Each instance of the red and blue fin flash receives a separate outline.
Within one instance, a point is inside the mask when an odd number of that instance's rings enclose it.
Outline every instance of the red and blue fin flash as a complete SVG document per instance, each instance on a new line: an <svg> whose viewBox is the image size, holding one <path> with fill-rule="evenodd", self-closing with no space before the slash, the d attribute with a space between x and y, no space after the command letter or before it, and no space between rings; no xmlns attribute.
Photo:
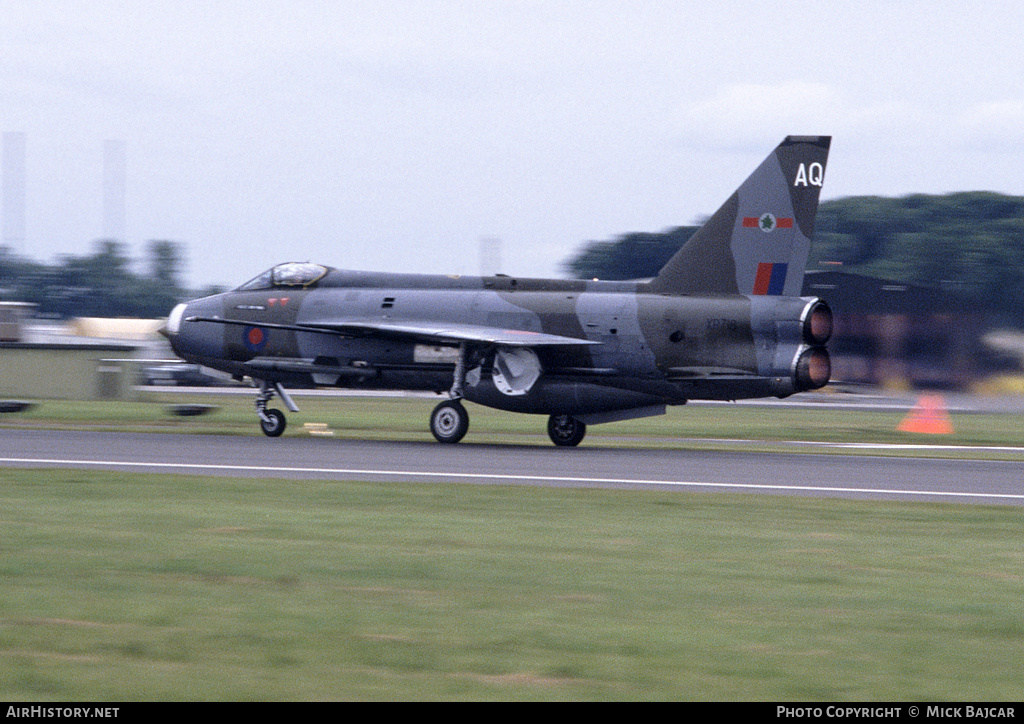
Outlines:
<svg viewBox="0 0 1024 724"><path fill-rule="evenodd" d="M756 295L782 295L788 267L787 263L763 263L759 263L752 293Z"/></svg>

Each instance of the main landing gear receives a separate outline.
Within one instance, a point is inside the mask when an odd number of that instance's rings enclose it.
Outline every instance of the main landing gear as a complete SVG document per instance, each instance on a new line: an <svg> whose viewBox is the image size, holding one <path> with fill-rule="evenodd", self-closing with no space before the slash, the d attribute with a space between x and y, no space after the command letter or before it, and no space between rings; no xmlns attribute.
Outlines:
<svg viewBox="0 0 1024 724"><path fill-rule="evenodd" d="M431 431L437 441L444 443L457 443L463 438L468 430L469 424L468 414L459 399L452 399L441 403L435 407L430 417L430 425Z"/></svg>
<svg viewBox="0 0 1024 724"><path fill-rule="evenodd" d="M454 444L462 440L469 428L469 417L461 401L464 393L468 352L466 343L461 343L458 360L455 366L453 384L449 394L451 399L442 402L435 407L430 416L430 429L436 440L442 443ZM586 433L586 425L569 414L551 415L547 426L549 437L556 446L565 447L573 447L579 445Z"/></svg>
<svg viewBox="0 0 1024 724"><path fill-rule="evenodd" d="M565 447L575 447L582 441L586 433L586 424L569 415L551 415L547 425L549 437L556 446Z"/></svg>
<svg viewBox="0 0 1024 724"><path fill-rule="evenodd" d="M436 440L442 443L457 443L462 440L468 430L469 424L469 416L461 402L464 392L467 368L468 346L464 341L459 348L459 355L454 371L452 388L449 392L450 399L438 404L432 412L430 418L430 429Z"/></svg>
<svg viewBox="0 0 1024 724"><path fill-rule="evenodd" d="M442 443L457 443L463 439L469 427L469 415L459 399L445 400L435 407L430 417L430 429L436 440ZM574 447L580 444L586 433L586 424L569 415L551 415L547 426L549 437L556 446L565 447Z"/></svg>

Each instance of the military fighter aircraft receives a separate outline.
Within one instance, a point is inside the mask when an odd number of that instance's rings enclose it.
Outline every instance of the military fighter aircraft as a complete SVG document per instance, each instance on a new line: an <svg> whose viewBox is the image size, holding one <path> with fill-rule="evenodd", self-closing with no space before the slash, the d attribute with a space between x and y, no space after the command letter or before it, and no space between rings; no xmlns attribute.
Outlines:
<svg viewBox="0 0 1024 724"><path fill-rule="evenodd" d="M181 359L252 380L259 388L255 409L265 435L281 436L286 424L284 413L266 406L276 394L290 411L299 411L285 387L298 384L370 389L425 390L447 395L430 416L430 430L440 443L457 443L466 434L470 421L462 400L508 411L548 415L548 435L557 446L576 446L583 439L587 425L664 414L667 407L696 399L730 400L788 395L825 386L832 370L825 344L832 333L832 313L825 301L800 295L830 143L828 136L788 136L651 280L627 282L534 279L505 276L463 277L348 271L308 262L283 262L229 292L175 306L163 330Z"/></svg>

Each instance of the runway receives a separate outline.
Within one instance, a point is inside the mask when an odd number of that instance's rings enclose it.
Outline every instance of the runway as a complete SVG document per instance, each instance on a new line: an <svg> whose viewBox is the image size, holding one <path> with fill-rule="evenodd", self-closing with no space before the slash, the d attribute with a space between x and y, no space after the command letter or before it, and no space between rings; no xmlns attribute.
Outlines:
<svg viewBox="0 0 1024 724"><path fill-rule="evenodd" d="M226 436L37 430L6 430L0 437L0 466L82 468L220 476L271 477L297 479L427 482L620 488L655 488L688 491L778 494L892 500L939 501L1024 506L1024 461L1005 461L737 451L640 449L597 446L570 448L476 444L442 445L431 442L352 441L321 437Z"/></svg>

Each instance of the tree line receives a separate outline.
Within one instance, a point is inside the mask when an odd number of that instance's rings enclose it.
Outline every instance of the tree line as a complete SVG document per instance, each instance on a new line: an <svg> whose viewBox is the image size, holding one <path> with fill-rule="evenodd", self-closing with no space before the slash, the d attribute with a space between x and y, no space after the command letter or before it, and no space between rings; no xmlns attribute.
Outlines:
<svg viewBox="0 0 1024 724"><path fill-rule="evenodd" d="M134 261L128 256L126 244L112 240L100 240L95 243L93 253L85 255L61 255L54 264L41 263L15 254L7 247L0 246L0 300L27 302L37 305L35 315L47 318L110 317L158 318L167 316L174 305L183 299L222 290L218 288L193 293L183 287L185 260L183 245L174 241L156 240L147 243L141 271L133 271Z"/></svg>
<svg viewBox="0 0 1024 724"><path fill-rule="evenodd" d="M897 198L859 195L820 203L808 269L839 270L909 284L939 288L959 295L973 308L989 311L999 323L1024 327L1024 198L988 192L965 192L942 195L915 194ZM111 240L98 240L91 255L62 255L51 265L22 257L0 245L0 300L36 303L36 315L55 318L86 316L157 318L166 316L178 301L223 291L223 286L192 290L184 288L185 252L182 243L164 240L148 241L139 264L129 257L125 244ZM564 264L564 271L573 278L636 279L652 277L699 226L682 226L664 231L627 233L610 240L589 242Z"/></svg>
<svg viewBox="0 0 1024 724"><path fill-rule="evenodd" d="M964 192L941 195L915 194L897 198L859 195L820 203L808 269L838 270L892 281L941 289L961 296L967 305L990 312L998 322L1024 329L1024 197L989 192ZM699 227L682 226L659 233L628 233L609 241L592 241L564 264L565 271L575 278L636 279L651 277Z"/></svg>

